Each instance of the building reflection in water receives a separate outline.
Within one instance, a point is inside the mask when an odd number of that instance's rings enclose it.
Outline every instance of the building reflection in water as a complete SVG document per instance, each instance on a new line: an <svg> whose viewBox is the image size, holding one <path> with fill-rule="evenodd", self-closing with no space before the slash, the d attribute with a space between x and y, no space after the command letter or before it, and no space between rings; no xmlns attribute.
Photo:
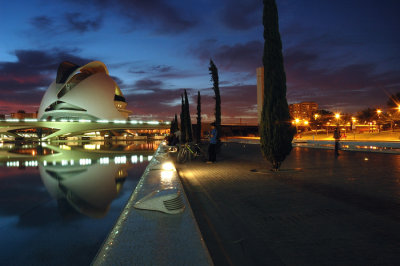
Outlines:
<svg viewBox="0 0 400 266"><path fill-rule="evenodd" d="M93 218L101 218L106 215L113 200L117 197L121 190L130 168L139 163L150 161L155 150L159 143L138 142L127 145L92 143L87 143L74 146L66 143L58 145L49 144L35 145L31 144L15 146L11 144L0 147L0 163L5 166L21 169L32 167L38 168L43 184L51 196L57 200L59 210L62 216L68 217L77 212Z"/></svg>

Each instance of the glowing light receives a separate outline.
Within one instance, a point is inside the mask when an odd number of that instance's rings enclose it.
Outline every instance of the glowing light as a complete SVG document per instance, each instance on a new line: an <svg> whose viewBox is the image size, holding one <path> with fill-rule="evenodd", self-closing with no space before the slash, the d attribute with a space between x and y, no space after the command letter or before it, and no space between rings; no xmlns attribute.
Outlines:
<svg viewBox="0 0 400 266"><path fill-rule="evenodd" d="M109 123L109 121L107 120L97 120L98 123Z"/></svg>
<svg viewBox="0 0 400 266"><path fill-rule="evenodd" d="M8 167L19 167L19 161L10 161L12 162L7 162L6 165Z"/></svg>
<svg viewBox="0 0 400 266"><path fill-rule="evenodd" d="M47 166L47 161L44 160L43 163L44 166Z"/></svg>
<svg viewBox="0 0 400 266"><path fill-rule="evenodd" d="M37 122L38 120L39 119L25 118L24 121L27 122Z"/></svg>
<svg viewBox="0 0 400 266"><path fill-rule="evenodd" d="M147 124L152 124L157 125L161 123L158 121L148 121Z"/></svg>
<svg viewBox="0 0 400 266"><path fill-rule="evenodd" d="M117 164L125 164L126 162L126 156L118 156L114 158L114 163Z"/></svg>
<svg viewBox="0 0 400 266"><path fill-rule="evenodd" d="M112 122L119 124L126 124L127 121L125 120L115 120Z"/></svg>
<svg viewBox="0 0 400 266"><path fill-rule="evenodd" d="M148 161L151 161L153 157L154 156L149 155L148 157Z"/></svg>
<svg viewBox="0 0 400 266"><path fill-rule="evenodd" d="M94 144L85 144L84 147L85 150L95 150L96 149L96 145Z"/></svg>
<svg viewBox="0 0 400 266"><path fill-rule="evenodd" d="M139 163L140 161L142 164L143 160L143 155L140 155L139 159Z"/></svg>
<svg viewBox="0 0 400 266"><path fill-rule="evenodd" d="M171 171L161 171L161 182L166 183L171 183L171 181L173 177L173 172Z"/></svg>
<svg viewBox="0 0 400 266"><path fill-rule="evenodd" d="M133 155L132 157L131 155L131 162L135 164L138 162L138 158L137 155Z"/></svg>
<svg viewBox="0 0 400 266"><path fill-rule="evenodd" d="M19 122L19 119L6 119L6 122Z"/></svg>
<svg viewBox="0 0 400 266"><path fill-rule="evenodd" d="M62 160L61 163L62 166L64 166L68 165L68 161L66 160Z"/></svg>
<svg viewBox="0 0 400 266"><path fill-rule="evenodd" d="M338 119L340 118L340 113L335 113L335 118Z"/></svg>
<svg viewBox="0 0 400 266"><path fill-rule="evenodd" d="M79 119L78 122L83 123L91 122L91 120L83 119Z"/></svg>
<svg viewBox="0 0 400 266"><path fill-rule="evenodd" d="M135 120L131 120L130 123L133 124L137 124L139 122Z"/></svg>
<svg viewBox="0 0 400 266"><path fill-rule="evenodd" d="M61 145L58 147L64 150L71 150L71 147L66 145Z"/></svg>
<svg viewBox="0 0 400 266"><path fill-rule="evenodd" d="M378 114L379 116L382 112L382 110L381 109L377 109L376 111Z"/></svg>
<svg viewBox="0 0 400 266"><path fill-rule="evenodd" d="M109 164L109 158L107 157L102 157L104 158L100 158L100 164Z"/></svg>
<svg viewBox="0 0 400 266"><path fill-rule="evenodd" d="M82 165L90 165L91 163L91 159L90 159L83 158L79 160L79 164Z"/></svg>
<svg viewBox="0 0 400 266"><path fill-rule="evenodd" d="M308 125L310 123L308 121L304 121L304 125Z"/></svg>
<svg viewBox="0 0 400 266"><path fill-rule="evenodd" d="M175 171L175 168L172 162L166 162L162 164L162 169L168 171Z"/></svg>
<svg viewBox="0 0 400 266"><path fill-rule="evenodd" d="M300 120L297 118L295 120L296 125L298 123L299 123Z"/></svg>
<svg viewBox="0 0 400 266"><path fill-rule="evenodd" d="M34 167L38 166L38 162L36 161L26 161L25 164L25 166Z"/></svg>

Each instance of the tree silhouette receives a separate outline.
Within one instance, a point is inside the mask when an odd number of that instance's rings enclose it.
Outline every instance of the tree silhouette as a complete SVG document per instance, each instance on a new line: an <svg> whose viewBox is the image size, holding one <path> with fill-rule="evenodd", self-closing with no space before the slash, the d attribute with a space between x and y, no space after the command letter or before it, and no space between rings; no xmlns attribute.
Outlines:
<svg viewBox="0 0 400 266"><path fill-rule="evenodd" d="M184 90L185 102L185 121L186 139L188 142L192 142L193 140L192 128L191 119L190 115L189 102L186 89Z"/></svg>
<svg viewBox="0 0 400 266"><path fill-rule="evenodd" d="M220 145L221 127L221 102L219 86L219 79L218 70L211 58L210 60L210 64L209 69L211 76L211 80L213 83L213 88L215 96L215 125L217 132L217 147L221 146Z"/></svg>
<svg viewBox="0 0 400 266"><path fill-rule="evenodd" d="M196 135L196 142L199 143L200 143L201 137L201 100L200 91L198 91L197 102L197 118Z"/></svg>
<svg viewBox="0 0 400 266"><path fill-rule="evenodd" d="M294 128L290 122L290 116L286 96L286 77L284 69L282 50L282 45L279 31L277 6L274 0L264 0L263 18L264 32L264 52L263 56L264 74L264 95L262 113L259 130L260 130L260 135L261 149L264 156L272 165L272 170L278 171L282 162L291 151L292 147L291 143L294 135Z"/></svg>
<svg viewBox="0 0 400 266"><path fill-rule="evenodd" d="M181 125L181 136L182 142L186 142L186 130L185 126L186 120L185 115L186 117L185 104L184 99L182 93L181 96L182 101L181 106L181 111L180 115Z"/></svg>

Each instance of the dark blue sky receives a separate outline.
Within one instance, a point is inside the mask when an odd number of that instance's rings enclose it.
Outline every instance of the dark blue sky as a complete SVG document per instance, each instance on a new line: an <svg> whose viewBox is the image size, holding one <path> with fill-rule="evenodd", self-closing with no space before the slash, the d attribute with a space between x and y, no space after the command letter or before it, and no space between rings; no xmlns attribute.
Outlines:
<svg viewBox="0 0 400 266"><path fill-rule="evenodd" d="M38 107L44 92L55 77L58 64L66 59L81 65L96 59L104 62L128 99L128 108L136 115L146 118L170 120L174 114L180 112L180 95L185 87L191 97L191 113L195 113L195 97L198 91L202 93L204 118L212 120L213 108L211 83L208 71L209 59L213 59L219 70L221 91L223 122L254 122L256 117L256 67L260 67L263 47L262 0L199 0L195 1L159 0L102 0L74 1L27 0L4 2L0 10L0 52L0 113L7 113L22 109L34 112ZM322 109L353 113L367 107L385 107L388 94L400 92L400 20L397 13L400 9L400 0L339 0L331 1L309 0L277 0L280 19L280 29L283 43L289 103L304 101L317 101Z"/></svg>

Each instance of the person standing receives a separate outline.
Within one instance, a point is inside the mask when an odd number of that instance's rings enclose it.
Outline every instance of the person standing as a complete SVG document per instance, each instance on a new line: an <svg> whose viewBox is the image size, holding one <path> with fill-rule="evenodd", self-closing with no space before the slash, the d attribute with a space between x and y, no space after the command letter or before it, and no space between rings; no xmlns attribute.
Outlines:
<svg viewBox="0 0 400 266"><path fill-rule="evenodd" d="M339 126L337 126L334 132L335 146L335 157L339 156L339 145L340 145L339 143L341 135L340 134Z"/></svg>
<svg viewBox="0 0 400 266"><path fill-rule="evenodd" d="M209 161L206 162L208 163L215 163L216 161L216 154L217 136L217 131L215 125L215 123L212 123L211 126L210 136L210 140L208 149Z"/></svg>

